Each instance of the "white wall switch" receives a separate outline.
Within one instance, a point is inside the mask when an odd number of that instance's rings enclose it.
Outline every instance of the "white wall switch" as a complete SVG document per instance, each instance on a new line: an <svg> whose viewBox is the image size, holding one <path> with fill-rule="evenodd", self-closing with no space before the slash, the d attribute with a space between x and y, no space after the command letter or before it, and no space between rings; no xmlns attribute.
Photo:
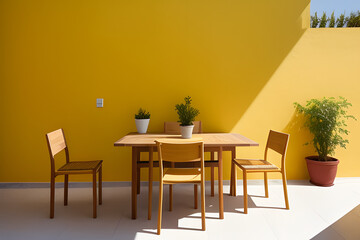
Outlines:
<svg viewBox="0 0 360 240"><path fill-rule="evenodd" d="M96 107L101 108L103 107L103 103L104 101L103 100L105 99L101 98L97 98L96 101Z"/></svg>

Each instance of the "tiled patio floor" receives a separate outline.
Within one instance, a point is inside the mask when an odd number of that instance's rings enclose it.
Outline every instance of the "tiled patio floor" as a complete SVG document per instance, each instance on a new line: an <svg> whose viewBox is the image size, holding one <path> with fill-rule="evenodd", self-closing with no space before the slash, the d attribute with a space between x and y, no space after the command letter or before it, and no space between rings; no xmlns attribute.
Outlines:
<svg viewBox="0 0 360 240"><path fill-rule="evenodd" d="M241 180L238 184L237 197L229 197L229 185L224 185L225 219L218 219L218 197L209 197L209 187L206 192L206 232L200 231L201 226L200 209L193 209L193 188L188 185L178 185L174 187L174 212L168 212L167 188L165 188L165 195L163 217L163 226L161 236L156 235L157 220L158 188L154 186L153 211L153 217L152 221L147 221L147 188L142 186L138 204L138 220L130 220L130 186L104 187L103 192L103 205L98 208L98 219L92 219L92 193L91 188L69 188L69 203L66 207L62 205L63 189L59 187L56 192L55 219L49 219L49 188L0 188L0 239L28 240L55 239L53 240L68 239L182 239L188 240L195 239L301 239L360 239L360 207L356 208L360 203L360 178L338 178L334 186L327 188L314 186L305 181L288 181L288 186L290 205L290 210L285 210L282 186L278 180L270 180L269 188L270 198L263 198L264 192L262 182L257 180L250 180L248 191L251 196L249 200L249 214L242 214L243 201Z"/></svg>

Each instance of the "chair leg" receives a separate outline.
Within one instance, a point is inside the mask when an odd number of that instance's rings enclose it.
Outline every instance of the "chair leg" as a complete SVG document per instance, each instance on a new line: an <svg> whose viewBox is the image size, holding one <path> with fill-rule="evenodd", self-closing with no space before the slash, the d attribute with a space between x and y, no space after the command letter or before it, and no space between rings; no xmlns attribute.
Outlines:
<svg viewBox="0 0 360 240"><path fill-rule="evenodd" d="M140 172L141 168L139 167L137 167L137 194L140 194L140 178L141 170Z"/></svg>
<svg viewBox="0 0 360 240"><path fill-rule="evenodd" d="M234 164L232 160L231 163L231 177L230 182L231 180L230 192L230 196L236 196L236 188L237 180L236 167L235 162Z"/></svg>
<svg viewBox="0 0 360 240"><path fill-rule="evenodd" d="M233 164L231 160L231 164L230 177L230 196L233 196L233 187L234 183L233 168Z"/></svg>
<svg viewBox="0 0 360 240"><path fill-rule="evenodd" d="M158 216L158 223L157 234L160 235L161 228L162 216L162 211L163 195L163 186L162 182L159 182L159 199Z"/></svg>
<svg viewBox="0 0 360 240"><path fill-rule="evenodd" d="M287 189L286 176L285 172L282 172L282 179L283 183L284 195L285 199L286 209L289 209L289 205L288 196Z"/></svg>
<svg viewBox="0 0 360 240"><path fill-rule="evenodd" d="M172 211L173 207L173 186L171 183L169 186L169 211ZM171 162L171 168L175 168L175 162Z"/></svg>
<svg viewBox="0 0 360 240"><path fill-rule="evenodd" d="M237 194L237 168L235 164L233 164L233 196L236 196Z"/></svg>
<svg viewBox="0 0 360 240"><path fill-rule="evenodd" d="M264 172L264 179L265 193L265 197L268 198L269 197L268 188L268 179L267 172Z"/></svg>
<svg viewBox="0 0 360 240"><path fill-rule="evenodd" d="M68 174L65 174L64 177L64 206L67 206L68 204L68 176L69 178Z"/></svg>
<svg viewBox="0 0 360 240"><path fill-rule="evenodd" d="M102 167L100 167L99 171L98 175L99 173L99 187L98 185L99 191L98 189L99 193L98 191L99 199L99 205L102 205Z"/></svg>
<svg viewBox="0 0 360 240"><path fill-rule="evenodd" d="M194 184L194 209L197 209L198 207L198 188L197 184Z"/></svg>
<svg viewBox="0 0 360 240"><path fill-rule="evenodd" d="M211 197L215 196L214 195L214 186L215 172L214 167L211 167ZM211 152L211 161L214 161L215 158L214 157L215 153L213 152Z"/></svg>
<svg viewBox="0 0 360 240"><path fill-rule="evenodd" d="M247 175L245 170L243 170L243 189L244 205L244 213L247 214L248 208L248 203L247 188Z"/></svg>
<svg viewBox="0 0 360 240"><path fill-rule="evenodd" d="M97 216L97 193L96 189L97 191L96 186L96 171L94 171L93 174L93 218L96 218Z"/></svg>
<svg viewBox="0 0 360 240"><path fill-rule="evenodd" d="M51 176L50 191L50 218L54 218L54 209L55 193L55 177L53 176Z"/></svg>
<svg viewBox="0 0 360 240"><path fill-rule="evenodd" d="M169 211L172 211L173 207L173 184L169 184Z"/></svg>
<svg viewBox="0 0 360 240"><path fill-rule="evenodd" d="M205 186L204 179L201 184L201 209L202 225L202 229L204 232L206 228L205 225Z"/></svg>

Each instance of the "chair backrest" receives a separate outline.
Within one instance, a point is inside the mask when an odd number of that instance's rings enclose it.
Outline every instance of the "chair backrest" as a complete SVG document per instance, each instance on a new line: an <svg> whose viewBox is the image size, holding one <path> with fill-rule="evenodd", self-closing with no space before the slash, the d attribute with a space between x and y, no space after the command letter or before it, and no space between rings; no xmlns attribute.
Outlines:
<svg viewBox="0 0 360 240"><path fill-rule="evenodd" d="M290 135L285 133L270 130L269 134L265 151L265 160L267 159L267 155L268 149L271 149L278 153L282 155L281 164L281 168L284 169L285 167L285 161L287 148Z"/></svg>
<svg viewBox="0 0 360 240"><path fill-rule="evenodd" d="M164 133L169 134L180 134L180 123L178 122L164 122ZM202 133L202 126L201 121L193 121L194 127L193 132L194 134L201 133Z"/></svg>
<svg viewBox="0 0 360 240"><path fill-rule="evenodd" d="M192 142L184 140L173 141L169 142L165 140L156 140L159 156L159 165L161 180L163 175L163 161L171 162L171 167L175 167L175 162L194 162L192 163L200 162L200 166L202 174L204 173L204 143L200 141Z"/></svg>
<svg viewBox="0 0 360 240"><path fill-rule="evenodd" d="M174 162L189 162L200 161L203 157L203 149L204 147L203 142L186 142L179 140L178 144L174 141L170 142L162 141L156 141L157 143L159 153L159 157L161 161Z"/></svg>
<svg viewBox="0 0 360 240"><path fill-rule="evenodd" d="M55 155L65 149L66 155L66 162L69 162L69 155L67 146L64 134L63 129L59 129L52 132L46 134L46 137L49 151L51 163L51 170L54 171L55 171L55 166L54 159Z"/></svg>

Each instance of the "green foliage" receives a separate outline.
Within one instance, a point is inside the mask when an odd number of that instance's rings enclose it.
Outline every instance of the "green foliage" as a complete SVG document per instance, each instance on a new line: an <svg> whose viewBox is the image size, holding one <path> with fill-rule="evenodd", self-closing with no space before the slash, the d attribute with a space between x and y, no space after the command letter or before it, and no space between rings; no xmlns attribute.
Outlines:
<svg viewBox="0 0 360 240"><path fill-rule="evenodd" d="M350 118L357 120L354 116L346 114L349 106L353 106L345 98L339 97L339 99L332 98L325 98L321 99L312 99L308 101L304 107L298 103L294 103L297 111L307 117L304 124L314 136L313 140L305 144L313 144L319 156L320 161L328 161L328 156L333 154L337 146L345 148L348 141L341 136L342 134L348 135L349 131L345 129L347 125L346 120Z"/></svg>
<svg viewBox="0 0 360 240"><path fill-rule="evenodd" d="M347 22L347 27L360 27L360 11L356 12L358 13L352 12L351 12L350 16L346 18Z"/></svg>
<svg viewBox="0 0 360 240"><path fill-rule="evenodd" d="M199 110L191 106L191 102L192 100L190 96L184 98L185 102L185 104L181 103L182 104L176 104L175 107L175 111L176 109L178 116L179 114L179 121L181 126L186 126L193 125L193 121L194 121L196 116L200 114Z"/></svg>
<svg viewBox="0 0 360 240"><path fill-rule="evenodd" d="M150 119L150 113L148 112L144 109L141 108L139 109L137 114L135 114L135 119Z"/></svg>
<svg viewBox="0 0 360 240"><path fill-rule="evenodd" d="M314 16L311 16L311 28L316 28L317 27L319 23L319 19L317 15L317 12L315 12Z"/></svg>
<svg viewBox="0 0 360 240"><path fill-rule="evenodd" d="M327 24L328 20L327 16L325 12L323 12L323 14L320 20L319 28L325 28Z"/></svg>
<svg viewBox="0 0 360 240"><path fill-rule="evenodd" d="M335 26L335 20L334 11L333 11L329 20L329 28L334 28Z"/></svg>
<svg viewBox="0 0 360 240"><path fill-rule="evenodd" d="M320 27L318 28L323 28L327 27L327 23L329 22L328 28L333 28L336 26L337 28L348 27L360 27L360 11L356 11L358 12L351 12L349 16L346 17L345 14L342 14L335 20L334 12L332 12L331 17L327 18L325 11L320 19L315 11L314 16L311 16L310 23L311 28L315 28Z"/></svg>
<svg viewBox="0 0 360 240"><path fill-rule="evenodd" d="M346 21L345 14L341 14L337 20L336 19L337 28L344 27L346 23Z"/></svg>

